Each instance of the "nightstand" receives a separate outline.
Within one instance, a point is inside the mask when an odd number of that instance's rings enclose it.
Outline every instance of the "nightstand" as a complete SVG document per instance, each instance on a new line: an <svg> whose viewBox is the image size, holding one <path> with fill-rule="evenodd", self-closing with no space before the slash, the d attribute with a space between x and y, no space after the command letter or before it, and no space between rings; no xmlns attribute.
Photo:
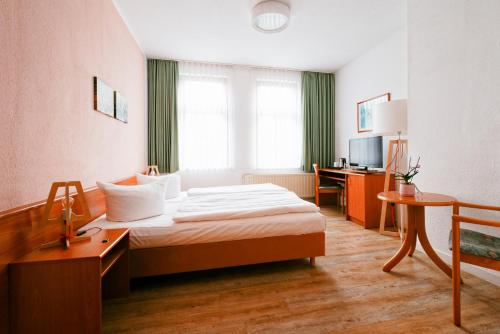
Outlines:
<svg viewBox="0 0 500 334"><path fill-rule="evenodd" d="M129 229L110 229L98 231L89 241L72 244L70 248L55 247L48 249L38 249L9 264L9 291L11 314L11 333L101 333L101 298L126 297L129 293Z"/></svg>

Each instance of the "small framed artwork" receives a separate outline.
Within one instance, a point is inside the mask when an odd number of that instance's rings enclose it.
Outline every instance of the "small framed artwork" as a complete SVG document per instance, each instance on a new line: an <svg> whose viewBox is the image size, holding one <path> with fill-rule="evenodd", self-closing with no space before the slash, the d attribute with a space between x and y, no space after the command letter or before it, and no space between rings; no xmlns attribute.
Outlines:
<svg viewBox="0 0 500 334"><path fill-rule="evenodd" d="M114 117L114 94L113 89L101 80L94 76L94 109L111 117Z"/></svg>
<svg viewBox="0 0 500 334"><path fill-rule="evenodd" d="M373 121L372 114L373 106L379 103L384 102L390 101L390 92L382 95L371 98L357 103L357 129L358 133L367 132L372 131L373 125Z"/></svg>
<svg viewBox="0 0 500 334"><path fill-rule="evenodd" d="M125 123L128 123L128 104L126 98L122 95L119 92L115 91L115 118Z"/></svg>

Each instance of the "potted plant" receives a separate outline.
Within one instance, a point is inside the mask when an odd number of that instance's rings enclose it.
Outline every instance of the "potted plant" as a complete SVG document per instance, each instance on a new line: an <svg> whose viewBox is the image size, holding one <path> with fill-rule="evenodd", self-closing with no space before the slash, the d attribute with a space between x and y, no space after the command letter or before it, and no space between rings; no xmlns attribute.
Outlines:
<svg viewBox="0 0 500 334"><path fill-rule="evenodd" d="M413 167L411 163L411 158L410 158L407 172L403 173L399 172L396 172L395 175L396 180L402 181L399 191L402 196L415 196L415 184L412 183L413 177L419 173L420 166L419 162L421 157L419 157L416 164Z"/></svg>

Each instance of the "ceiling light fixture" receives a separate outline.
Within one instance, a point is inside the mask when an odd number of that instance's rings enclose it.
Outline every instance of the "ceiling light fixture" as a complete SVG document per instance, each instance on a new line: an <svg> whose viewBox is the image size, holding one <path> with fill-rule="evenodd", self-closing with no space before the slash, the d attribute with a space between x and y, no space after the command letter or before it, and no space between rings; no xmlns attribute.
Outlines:
<svg viewBox="0 0 500 334"><path fill-rule="evenodd" d="M287 27L289 20L290 14L290 10L289 6L281 2L273 0L268 0L259 3L253 7L252 14L253 25L255 29L262 32L269 33L273 33L278 32L283 30Z"/></svg>

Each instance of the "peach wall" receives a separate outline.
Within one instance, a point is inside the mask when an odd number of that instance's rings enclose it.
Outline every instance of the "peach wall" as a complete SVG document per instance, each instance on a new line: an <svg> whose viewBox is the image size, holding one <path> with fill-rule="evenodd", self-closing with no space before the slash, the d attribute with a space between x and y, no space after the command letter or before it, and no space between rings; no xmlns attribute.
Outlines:
<svg viewBox="0 0 500 334"><path fill-rule="evenodd" d="M120 17L111 0L1 0L0 5L0 95L0 169L0 211L43 199L47 196L52 181L74 179L83 181L84 187L94 186L96 180L116 180L130 175L146 166L146 146L145 57ZM127 98L129 111L129 123L125 124L93 110L93 76L99 77Z"/></svg>

